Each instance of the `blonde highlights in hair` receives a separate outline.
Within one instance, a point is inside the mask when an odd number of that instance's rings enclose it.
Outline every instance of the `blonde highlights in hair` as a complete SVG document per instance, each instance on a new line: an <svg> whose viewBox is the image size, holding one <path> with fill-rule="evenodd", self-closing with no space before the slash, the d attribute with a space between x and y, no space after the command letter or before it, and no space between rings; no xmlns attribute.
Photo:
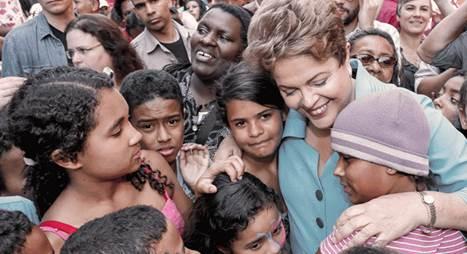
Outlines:
<svg viewBox="0 0 467 254"><path fill-rule="evenodd" d="M251 63L259 65L266 70L270 71L273 67L277 59L302 55L310 55L319 61L324 61L331 57L335 57L342 66L346 58L346 45L345 34L341 20L335 14L336 8L332 0L271 0L263 3L253 17L248 32L248 46L244 53L244 58Z"/></svg>

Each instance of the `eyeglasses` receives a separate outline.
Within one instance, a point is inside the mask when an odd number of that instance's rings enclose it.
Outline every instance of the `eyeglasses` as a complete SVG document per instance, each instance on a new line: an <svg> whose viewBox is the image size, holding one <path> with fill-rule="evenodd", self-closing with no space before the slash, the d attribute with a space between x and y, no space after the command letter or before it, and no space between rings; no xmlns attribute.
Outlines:
<svg viewBox="0 0 467 254"><path fill-rule="evenodd" d="M87 53L100 46L103 46L100 43L93 46L86 48L82 47L78 47L75 49L69 49L66 51L66 55L68 59L72 59L75 54L77 53L83 56L84 55L88 54Z"/></svg>
<svg viewBox="0 0 467 254"><path fill-rule="evenodd" d="M366 54L359 54L361 55L357 55L351 56L351 58L355 58L361 61L364 66L370 65L377 61L380 66L384 68L392 67L395 65L396 61L396 60L394 57L390 56L381 56L377 58L374 57L374 56Z"/></svg>

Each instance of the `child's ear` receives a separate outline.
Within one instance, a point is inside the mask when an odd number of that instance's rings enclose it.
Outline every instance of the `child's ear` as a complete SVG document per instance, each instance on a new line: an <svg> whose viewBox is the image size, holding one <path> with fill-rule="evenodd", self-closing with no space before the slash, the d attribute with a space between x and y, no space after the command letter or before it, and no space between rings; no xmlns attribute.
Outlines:
<svg viewBox="0 0 467 254"><path fill-rule="evenodd" d="M51 160L57 164L58 165L66 169L75 170L76 170L82 167L82 165L77 159L73 159L68 155L64 153L61 149L57 149L52 152L51 156Z"/></svg>
<svg viewBox="0 0 467 254"><path fill-rule="evenodd" d="M390 175L393 175L397 173L397 170L390 168L387 167L386 169L386 173Z"/></svg>

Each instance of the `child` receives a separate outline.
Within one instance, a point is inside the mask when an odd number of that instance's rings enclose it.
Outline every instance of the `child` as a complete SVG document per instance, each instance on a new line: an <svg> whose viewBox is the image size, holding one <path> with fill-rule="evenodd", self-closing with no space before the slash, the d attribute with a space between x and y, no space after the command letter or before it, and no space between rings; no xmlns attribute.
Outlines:
<svg viewBox="0 0 467 254"><path fill-rule="evenodd" d="M258 179L249 173L245 173L242 179L232 183L227 175L221 174L214 179L214 184L217 188L217 192L213 194L206 194L202 196L195 202L193 212L190 218L184 237L187 246L206 254L227 253L285 253L286 234L278 206L279 198L273 190L265 185Z"/></svg>
<svg viewBox="0 0 467 254"><path fill-rule="evenodd" d="M255 69L243 62L233 67L228 73L223 81L223 87L219 101L225 112L224 119L230 130L233 139L236 143L241 151L242 155L242 159L245 163L248 172L254 175L269 187L273 188L279 194L277 155L278 149L283 130L283 122L285 118L286 108L284 101L276 87L276 84L269 74Z"/></svg>
<svg viewBox="0 0 467 254"><path fill-rule="evenodd" d="M88 222L78 229L65 243L61 251L62 254L72 254L99 253L103 254L122 253L142 254L153 253L164 253L173 254L180 253L191 254L200 253L190 250L184 246L183 242L174 225L158 210L149 206L140 205L123 209L93 220Z"/></svg>
<svg viewBox="0 0 467 254"><path fill-rule="evenodd" d="M137 130L141 132L142 136L141 144L142 148L160 153L170 165L187 196L194 200L195 194L189 186L194 186L196 180L199 176L209 165L209 158L207 148L204 146L196 144L187 144L183 147L184 137L184 121L183 98L176 79L164 71L156 70L139 70L130 74L123 80L120 91L127 102L129 106L130 120ZM200 167L194 168L195 163L194 159L201 163ZM236 158L230 158L226 163L233 160L238 162L240 160ZM240 165L240 162L234 165ZM180 153L180 157L176 156Z"/></svg>
<svg viewBox="0 0 467 254"><path fill-rule="evenodd" d="M49 254L54 253L50 244L43 232L36 226L22 213L18 211L9 211L0 209L0 253L29 254L41 253L42 254Z"/></svg>
<svg viewBox="0 0 467 254"><path fill-rule="evenodd" d="M459 130L461 129L459 118L459 110L460 94L459 92L461 88L465 78L461 75L457 75L446 81L439 93L439 95L434 101L435 107L440 110L447 119Z"/></svg>
<svg viewBox="0 0 467 254"><path fill-rule="evenodd" d="M467 110L467 80L465 80L460 90L460 98L458 108L459 119L461 128L461 132L463 133L466 138L467 136L467 118L466 114Z"/></svg>
<svg viewBox="0 0 467 254"><path fill-rule="evenodd" d="M415 228L424 222L425 207L417 195L402 193L376 199L370 204L358 205L359 214L346 200L346 195L333 173L339 158L338 154L332 150L330 143L330 130L338 114L352 101L364 98L368 95L397 88L393 85L383 83L369 74L358 60L350 59L344 28L334 1L324 0L277 0L263 2L253 17L248 32L248 47L243 54L245 60L259 65L272 75L289 110L279 151L279 180L281 191L287 205L291 228L291 244L294 253L316 252L320 243L332 231L334 224L339 230L336 238L340 240L358 228L364 230L353 243L360 244L370 236L377 235L378 241L383 244L406 233L408 228ZM429 191L436 201L437 213L436 226L466 229L467 225L465 205L467 201L467 142L432 104L430 98L412 93L413 97L422 105L429 122L431 131L429 157L434 175L439 175L439 192Z"/></svg>
<svg viewBox="0 0 467 254"><path fill-rule="evenodd" d="M64 241L83 224L90 220L129 206L141 204L150 205L159 209L182 231L184 220L182 216L188 214L191 204L183 193L167 163L159 154L149 151L141 150L139 143L142 135L128 122L128 106L119 92L113 88L113 84L107 76L88 69L78 69L70 67L64 72L62 66L56 75L43 75L38 78L31 78L14 96L9 108L8 125L16 146L23 150L30 163L28 167L27 188L33 191L34 200L42 217L41 229L45 231L54 249L58 253Z"/></svg>
<svg viewBox="0 0 467 254"><path fill-rule="evenodd" d="M428 159L430 132L428 122L421 107L407 92L400 90L394 90L355 101L350 104L338 115L331 132L331 147L340 154L340 160L334 174L339 177L342 185L350 200L354 204L364 203L384 195L405 192L417 192L424 201L429 195L424 192L428 186L430 169ZM433 212L427 210L426 226L420 226L407 234L389 243L386 247L402 253L463 253L467 250L467 246L460 231L432 228ZM338 253L345 249L347 244L358 233L355 232L342 241L334 244L332 240L333 233L321 243L320 249L321 253ZM371 245L375 241L374 237L366 242Z"/></svg>

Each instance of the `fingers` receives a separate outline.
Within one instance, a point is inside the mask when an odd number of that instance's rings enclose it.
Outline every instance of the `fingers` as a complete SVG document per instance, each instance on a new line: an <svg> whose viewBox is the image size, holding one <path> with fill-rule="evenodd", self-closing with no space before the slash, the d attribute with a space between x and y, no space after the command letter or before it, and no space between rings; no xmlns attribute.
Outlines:
<svg viewBox="0 0 467 254"><path fill-rule="evenodd" d="M22 77L6 77L4 78L0 78L0 89L5 88L11 88L15 87L17 88L23 85L23 84L26 79Z"/></svg>
<svg viewBox="0 0 467 254"><path fill-rule="evenodd" d="M207 146L194 143L186 143L185 145L184 143L181 149L183 151L188 151L192 150L190 151L197 150L206 150L207 152Z"/></svg>
<svg viewBox="0 0 467 254"><path fill-rule="evenodd" d="M202 179L198 182L197 187L197 191L195 192L201 194L205 193L210 194L208 193L213 193L217 192L217 187L211 183L213 182L208 179Z"/></svg>
<svg viewBox="0 0 467 254"><path fill-rule="evenodd" d="M350 248L351 247L364 244L369 239L373 236L375 236L378 232L378 231L374 224L367 224L361 228L355 235L347 245L346 247Z"/></svg>
<svg viewBox="0 0 467 254"><path fill-rule="evenodd" d="M215 176L223 172L224 172L228 175L229 175L231 181L234 182L241 180L243 174L245 169L245 166L241 158L237 156L232 156L227 159L221 162L217 162L213 164L210 171L213 176Z"/></svg>
<svg viewBox="0 0 467 254"><path fill-rule="evenodd" d="M350 235L354 231L359 229L368 224L369 220L366 216L363 216L364 210L360 205L356 205L349 208L343 212L339 218L336 223L336 230L335 239L336 243L339 242Z"/></svg>

